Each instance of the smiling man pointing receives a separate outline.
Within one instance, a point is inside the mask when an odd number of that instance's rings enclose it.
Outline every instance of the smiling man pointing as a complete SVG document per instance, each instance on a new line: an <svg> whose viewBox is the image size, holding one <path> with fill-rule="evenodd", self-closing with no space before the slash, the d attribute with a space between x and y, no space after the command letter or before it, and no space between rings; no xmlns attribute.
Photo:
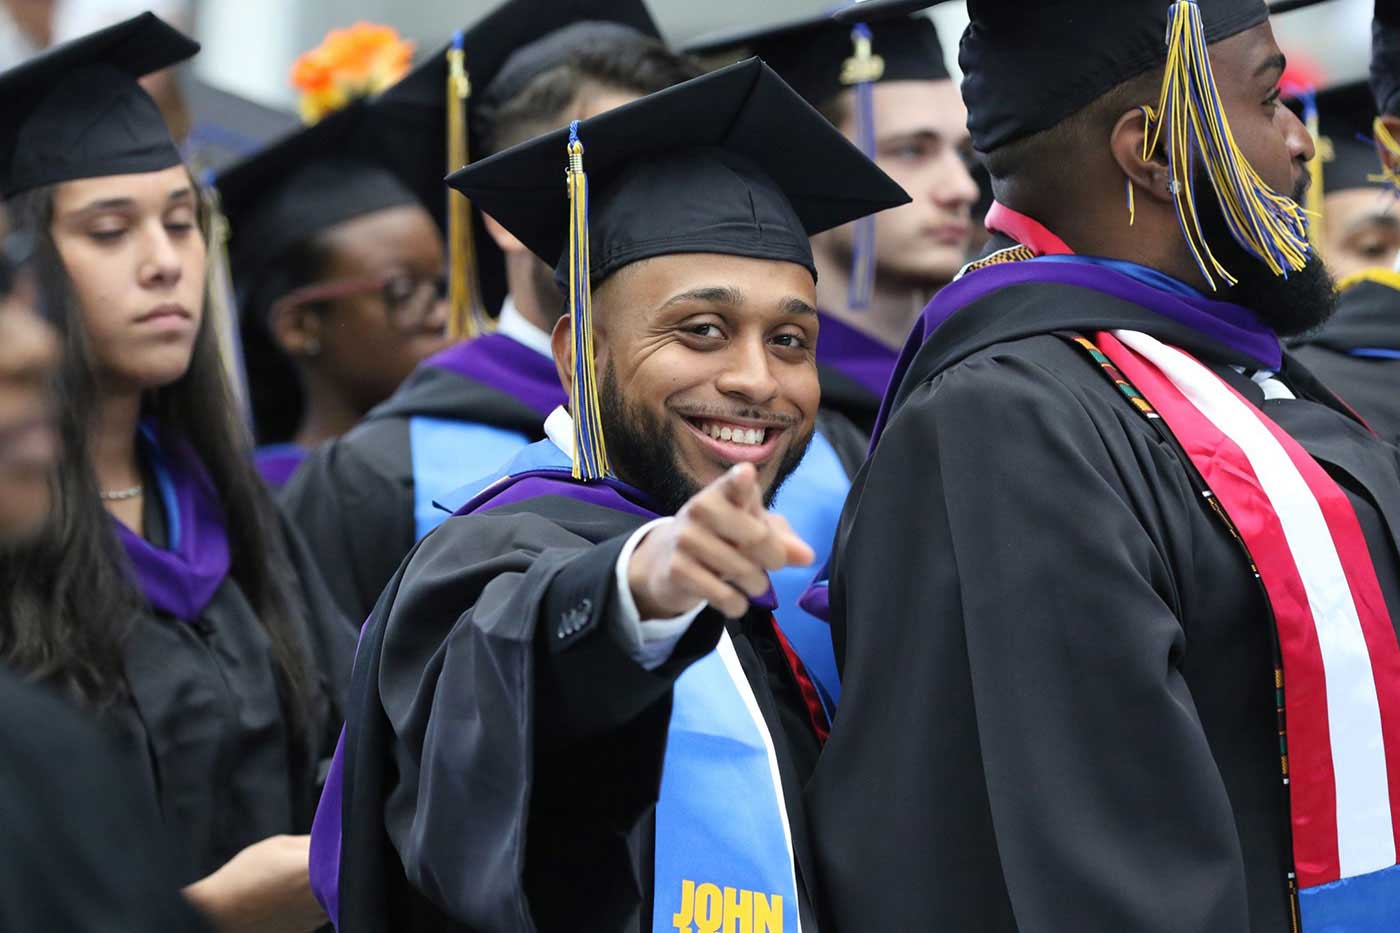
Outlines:
<svg viewBox="0 0 1400 933"><path fill-rule="evenodd" d="M767 505L807 448L819 403L815 350L818 332L810 235L908 200L903 191L755 58L472 164L450 181L554 268L571 311L553 330L553 354L571 399L545 422L547 440L526 449L498 475L454 496L457 512L411 553L364 628L343 749L317 819L312 870L344 933L358 929L587 930L749 930L779 933L811 929L801 797L826 727L816 690L771 617L770 571L811 562L812 552Z"/></svg>

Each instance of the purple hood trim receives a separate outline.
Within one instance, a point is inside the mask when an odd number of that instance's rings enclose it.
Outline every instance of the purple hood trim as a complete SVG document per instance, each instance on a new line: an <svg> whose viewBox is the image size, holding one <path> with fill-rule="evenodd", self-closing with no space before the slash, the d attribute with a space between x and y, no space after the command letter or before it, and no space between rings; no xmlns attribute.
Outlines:
<svg viewBox="0 0 1400 933"><path fill-rule="evenodd" d="M287 443L270 445L257 449L254 453L255 465L267 484L275 490L284 486L307 456L308 451L299 445Z"/></svg>
<svg viewBox="0 0 1400 933"><path fill-rule="evenodd" d="M493 387L519 400L546 418L556 407L567 403L567 396L560 382L554 361L516 340L500 334L488 334L473 340L461 342L429 358L422 365L437 367Z"/></svg>
<svg viewBox="0 0 1400 933"><path fill-rule="evenodd" d="M864 387L877 397L884 395L900 353L830 314L823 312L821 316L820 333L817 348L817 362L841 373Z"/></svg>
<svg viewBox="0 0 1400 933"><path fill-rule="evenodd" d="M144 445L155 473L166 516L169 547L158 548L113 518L118 537L130 560L140 589L154 608L186 621L193 621L204 611L229 571L231 563L229 544L219 498L206 469L189 446L178 443L169 451L160 444L153 427L145 426L143 432Z"/></svg>
<svg viewBox="0 0 1400 933"><path fill-rule="evenodd" d="M901 353L882 404L872 439L872 448L891 414L892 402L913 359L937 328L960 310L997 291L1025 284L1043 283L1064 284L1097 291L1137 305L1191 329L1259 363L1262 367L1276 370L1282 366L1282 348L1277 335L1250 310L1240 305L1162 290L1107 266L1092 263L1029 261L992 265L967 275L941 290L919 316Z"/></svg>

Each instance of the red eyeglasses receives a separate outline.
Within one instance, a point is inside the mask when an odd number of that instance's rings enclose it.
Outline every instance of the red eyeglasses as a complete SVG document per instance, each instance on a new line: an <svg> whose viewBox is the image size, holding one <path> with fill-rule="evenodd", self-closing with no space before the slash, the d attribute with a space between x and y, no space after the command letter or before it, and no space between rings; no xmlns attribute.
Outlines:
<svg viewBox="0 0 1400 933"><path fill-rule="evenodd" d="M394 273L389 275L350 277L311 284L293 290L274 303L272 312L317 302L330 301L361 294L378 291L383 302L390 324L400 333L411 335L430 329L426 326L438 303L448 295L448 279L444 276L423 277L404 273Z"/></svg>

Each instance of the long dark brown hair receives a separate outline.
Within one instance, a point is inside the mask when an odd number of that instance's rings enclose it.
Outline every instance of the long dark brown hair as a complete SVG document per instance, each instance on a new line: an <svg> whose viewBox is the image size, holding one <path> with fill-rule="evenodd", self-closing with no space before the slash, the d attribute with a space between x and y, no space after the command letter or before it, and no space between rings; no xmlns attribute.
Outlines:
<svg viewBox="0 0 1400 933"><path fill-rule="evenodd" d="M89 438L101 398L96 364L74 287L52 237L53 190L50 186L19 195L6 203L11 222L34 237L34 261L42 300L64 327L64 356L57 381L63 453L53 479L55 507L39 537L0 556L0 660L40 680L53 683L97 709L122 699L127 693L121 647L145 601L101 499L89 454ZM293 722L303 722L308 679L306 652L297 626L303 612L297 584L289 567L275 509L252 464L250 440L241 418L219 350L206 274L205 310L189 367L180 379L145 396L142 415L155 420L164 443L188 443L209 472L223 508L231 555L231 575L254 610L270 641ZM199 226L206 243L210 242L210 212L201 209Z"/></svg>

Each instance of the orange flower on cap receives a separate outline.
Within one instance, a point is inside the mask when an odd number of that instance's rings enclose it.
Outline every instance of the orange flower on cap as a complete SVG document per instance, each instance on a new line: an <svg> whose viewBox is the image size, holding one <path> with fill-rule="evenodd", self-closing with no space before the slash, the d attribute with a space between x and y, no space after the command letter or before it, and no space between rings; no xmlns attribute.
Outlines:
<svg viewBox="0 0 1400 933"><path fill-rule="evenodd" d="M319 46L303 54L294 62L291 73L292 85L301 92L299 109L304 122L311 124L357 97L375 94L390 86L405 74L410 66L415 45L403 39L392 27L360 21L348 29L331 30Z"/></svg>

